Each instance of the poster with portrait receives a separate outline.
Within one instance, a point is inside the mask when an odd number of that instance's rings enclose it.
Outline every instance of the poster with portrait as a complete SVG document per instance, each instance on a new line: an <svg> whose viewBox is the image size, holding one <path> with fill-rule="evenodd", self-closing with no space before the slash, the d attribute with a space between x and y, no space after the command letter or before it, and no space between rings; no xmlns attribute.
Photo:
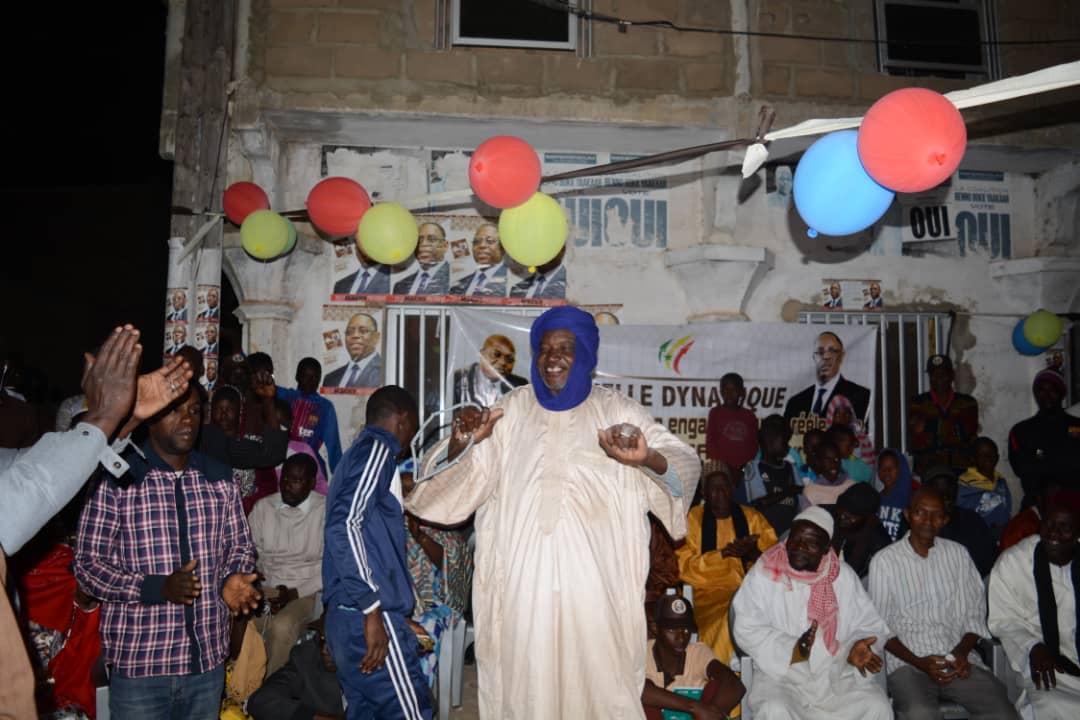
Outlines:
<svg viewBox="0 0 1080 720"><path fill-rule="evenodd" d="M194 346L202 352L205 358L214 357L218 357L220 350L220 324L212 322L197 322L195 326Z"/></svg>
<svg viewBox="0 0 1080 720"><path fill-rule="evenodd" d="M181 348L188 344L188 322L167 322L165 328L165 337L164 354L167 359L178 353Z"/></svg>
<svg viewBox="0 0 1080 720"><path fill-rule="evenodd" d="M768 165L766 169L766 201L768 206L785 210L793 204L793 182L794 168L789 165Z"/></svg>
<svg viewBox="0 0 1080 720"><path fill-rule="evenodd" d="M323 306L322 327L324 350L322 360L324 372L320 393L330 395L368 395L383 384L384 372L382 339L385 313L383 305L370 303L351 303L347 304L327 304Z"/></svg>
<svg viewBox="0 0 1080 720"><path fill-rule="evenodd" d="M184 323L188 322L190 318L190 314L188 306L188 289L183 287L171 287L167 289L167 301L165 313L165 319L167 323Z"/></svg>
<svg viewBox="0 0 1080 720"><path fill-rule="evenodd" d="M451 313L451 328L459 329L451 337L447 366L448 370L446 385L450 392L449 402L454 405L468 401L488 408L505 393L529 382L531 361L529 338L530 318L499 313L453 309Z"/></svg>
<svg viewBox="0 0 1080 720"><path fill-rule="evenodd" d="M202 322L220 322L220 286L217 284L199 284L196 289L198 313L195 320Z"/></svg>
<svg viewBox="0 0 1080 720"><path fill-rule="evenodd" d="M363 253L355 236L335 243L332 267L332 283L331 300L342 301L355 299L384 302L391 291L392 266L378 263Z"/></svg>
<svg viewBox="0 0 1080 720"><path fill-rule="evenodd" d="M880 311L884 310L881 281L877 279L833 279L827 278L822 280L822 288L818 299L818 303L822 309L828 310L865 311Z"/></svg>

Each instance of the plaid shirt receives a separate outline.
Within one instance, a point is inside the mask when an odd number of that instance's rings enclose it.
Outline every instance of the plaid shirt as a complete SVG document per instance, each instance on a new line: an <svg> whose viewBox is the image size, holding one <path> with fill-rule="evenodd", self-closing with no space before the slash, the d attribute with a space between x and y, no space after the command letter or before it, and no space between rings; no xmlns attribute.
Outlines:
<svg viewBox="0 0 1080 720"><path fill-rule="evenodd" d="M173 471L146 443L146 461L134 455L128 457L132 470L121 482L109 478L97 487L81 515L75 554L74 573L85 591L102 600L100 627L105 661L125 676L132 678L200 673L215 668L227 658L231 615L220 594L224 581L230 574L254 572L255 552L237 488L232 481L229 467L192 451L186 471ZM167 602L162 594L166 577L191 559L198 559L197 571L203 590L192 606Z"/></svg>

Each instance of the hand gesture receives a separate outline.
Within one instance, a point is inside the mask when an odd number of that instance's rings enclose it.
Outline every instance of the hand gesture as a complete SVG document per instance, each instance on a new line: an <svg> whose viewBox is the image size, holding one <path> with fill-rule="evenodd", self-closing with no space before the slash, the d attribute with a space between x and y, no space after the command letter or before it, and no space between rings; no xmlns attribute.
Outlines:
<svg viewBox="0 0 1080 720"><path fill-rule="evenodd" d="M195 571L198 563L197 559L193 559L174 571L166 578L163 589L163 594L168 602L191 605L201 593L201 583Z"/></svg>
<svg viewBox="0 0 1080 720"><path fill-rule="evenodd" d="M468 443L470 439L476 444L481 442L492 434L494 426L501 418L504 412L501 408L480 410L474 407L464 407L454 413L448 457L452 459L458 455Z"/></svg>
<svg viewBox="0 0 1080 720"><path fill-rule="evenodd" d="M872 673L878 673L883 667L882 658L873 652L872 647L878 638L875 637L868 637L854 643L848 655L848 662L859 670L864 677L868 669Z"/></svg>
<svg viewBox="0 0 1080 720"><path fill-rule="evenodd" d="M139 331L129 325L115 329L103 343L97 355L85 353L85 366L81 384L86 397L88 411L85 421L98 427L109 438L130 411L135 400L136 386L136 373L142 349L138 343Z"/></svg>
<svg viewBox="0 0 1080 720"><path fill-rule="evenodd" d="M376 608L365 616L364 636L367 649L358 666L362 674L369 674L382 669L388 650L388 638L380 610Z"/></svg>
<svg viewBox="0 0 1080 720"><path fill-rule="evenodd" d="M799 657L805 660L809 658L811 650L815 641L818 624L816 620L811 622L811 624L807 631L798 639L795 649Z"/></svg>
<svg viewBox="0 0 1080 720"><path fill-rule="evenodd" d="M1037 689L1049 690L1056 687L1056 672L1063 672L1064 668L1059 663L1046 645L1038 642L1029 653L1029 660L1031 677Z"/></svg>
<svg viewBox="0 0 1080 720"><path fill-rule="evenodd" d="M971 670L971 666L967 655L962 653L958 654L954 654L950 662L955 671L956 676L962 679L970 676Z"/></svg>
<svg viewBox="0 0 1080 720"><path fill-rule="evenodd" d="M598 431L598 440L601 447L609 457L625 465L632 467L639 467L645 463L650 451L644 435L638 427L628 423L621 423Z"/></svg>
<svg viewBox="0 0 1080 720"><path fill-rule="evenodd" d="M939 655L929 655L922 658L918 667L934 681L940 685L947 685L957 677L957 673L954 666L946 657Z"/></svg>
<svg viewBox="0 0 1080 720"><path fill-rule="evenodd" d="M741 559L756 559L757 550L758 534L754 534L741 538L737 538L724 547L721 552L723 557L733 557Z"/></svg>
<svg viewBox="0 0 1080 720"><path fill-rule="evenodd" d="M162 367L157 370L138 377L136 401L132 415L136 421L141 422L153 416L186 391L193 374L188 362L181 356L175 356Z"/></svg>
<svg viewBox="0 0 1080 720"><path fill-rule="evenodd" d="M233 573L227 577L222 590L222 598L234 616L242 614L247 615L258 607L261 594L254 584L259 577L257 573L246 574L240 573Z"/></svg>

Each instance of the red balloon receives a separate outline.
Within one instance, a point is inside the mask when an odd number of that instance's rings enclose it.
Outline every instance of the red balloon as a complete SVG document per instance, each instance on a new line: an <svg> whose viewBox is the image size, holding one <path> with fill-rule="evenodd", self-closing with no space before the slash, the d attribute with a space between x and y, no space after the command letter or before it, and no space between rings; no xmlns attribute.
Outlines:
<svg viewBox="0 0 1080 720"><path fill-rule="evenodd" d="M960 164L966 148L966 127L958 109L942 94L923 88L906 88L889 93L874 104L865 115L858 133L858 154L863 167L872 178L885 187L898 192L919 192L935 187L950 177Z"/></svg>
<svg viewBox="0 0 1080 720"><path fill-rule="evenodd" d="M239 226L252 212L262 209L270 209L270 203L267 194L256 184L249 182L238 182L231 185L223 192L223 207L226 217L233 223Z"/></svg>
<svg viewBox="0 0 1080 720"><path fill-rule="evenodd" d="M306 202L309 218L314 225L325 233L336 236L352 235L356 232L363 214L372 206L369 195L362 185L348 178L342 177L330 177L319 182L310 192Z"/></svg>
<svg viewBox="0 0 1080 720"><path fill-rule="evenodd" d="M524 203L538 190L541 178L541 166L539 157L530 145L515 136L495 136L478 145L470 160L469 167L470 184L475 194L486 204L501 209L515 207Z"/></svg>

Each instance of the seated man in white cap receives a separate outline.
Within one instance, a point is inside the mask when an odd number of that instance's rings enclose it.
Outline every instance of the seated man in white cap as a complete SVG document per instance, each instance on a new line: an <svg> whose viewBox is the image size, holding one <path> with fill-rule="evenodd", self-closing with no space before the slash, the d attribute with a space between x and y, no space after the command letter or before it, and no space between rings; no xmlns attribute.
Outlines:
<svg viewBox="0 0 1080 720"><path fill-rule="evenodd" d="M835 523L826 509L814 505L795 517L787 541L771 547L748 573L733 601L735 643L754 660L756 671L747 702L755 718L774 719L857 718L867 720L892 718L892 711L884 690L870 675L882 670L881 646L890 634L854 571L839 559L829 545Z"/></svg>

